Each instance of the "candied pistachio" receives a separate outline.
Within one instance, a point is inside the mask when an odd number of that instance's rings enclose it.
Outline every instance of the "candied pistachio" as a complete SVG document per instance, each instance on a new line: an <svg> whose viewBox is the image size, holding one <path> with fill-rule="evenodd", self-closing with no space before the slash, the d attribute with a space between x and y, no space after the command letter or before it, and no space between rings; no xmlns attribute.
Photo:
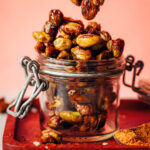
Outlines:
<svg viewBox="0 0 150 150"><path fill-rule="evenodd" d="M85 19L90 20L94 18L99 10L100 4L100 0L82 0L81 6L82 14Z"/></svg>
<svg viewBox="0 0 150 150"><path fill-rule="evenodd" d="M57 128L60 124L61 120L59 116L54 116L50 117L50 118L48 122L48 126L51 128Z"/></svg>
<svg viewBox="0 0 150 150"><path fill-rule="evenodd" d="M79 112L71 111L62 111L61 113L60 111L60 116L65 122L72 123L78 123L82 121L82 117L80 113Z"/></svg>
<svg viewBox="0 0 150 150"><path fill-rule="evenodd" d="M93 112L92 105L88 104L90 105L84 105L76 103L75 106L76 110L82 115L91 115Z"/></svg>
<svg viewBox="0 0 150 150"><path fill-rule="evenodd" d="M57 57L57 59L70 59L70 55L67 51L63 50L64 51L61 51Z"/></svg>
<svg viewBox="0 0 150 150"><path fill-rule="evenodd" d="M101 42L92 46L91 49L95 51L101 50L101 48L103 48L106 44L106 42L102 40L101 41Z"/></svg>
<svg viewBox="0 0 150 150"><path fill-rule="evenodd" d="M42 143L54 143L58 144L62 142L62 134L59 132L55 130L51 129L46 129L48 130L43 130L42 132L41 139Z"/></svg>
<svg viewBox="0 0 150 150"><path fill-rule="evenodd" d="M0 113L2 113L6 112L6 110L9 104L5 102L5 99L4 98L0 98Z"/></svg>
<svg viewBox="0 0 150 150"><path fill-rule="evenodd" d="M56 27L52 26L52 23L48 21L47 21L44 26L44 32L45 32L51 36L52 38L53 36L53 40L54 39L56 35L58 30L57 29Z"/></svg>
<svg viewBox="0 0 150 150"><path fill-rule="evenodd" d="M33 38L39 42L47 43L51 41L50 40L53 38L51 37L50 36L50 35L44 32L33 32L32 36L35 37Z"/></svg>
<svg viewBox="0 0 150 150"><path fill-rule="evenodd" d="M102 51L99 55L98 54L96 59L101 61L102 60L112 58L113 56L112 52L109 51L109 50L106 50Z"/></svg>
<svg viewBox="0 0 150 150"><path fill-rule="evenodd" d="M112 48L112 42L114 41L110 40L109 40L106 45L108 50L110 50L111 52Z"/></svg>
<svg viewBox="0 0 150 150"><path fill-rule="evenodd" d="M113 56L117 58L121 56L123 52L125 42L124 44L124 40L120 39L116 39L118 40L113 40L112 45Z"/></svg>
<svg viewBox="0 0 150 150"><path fill-rule="evenodd" d="M71 37L71 36L67 34L60 28L59 31L63 38L65 38L70 39ZM59 36L60 38L60 35Z"/></svg>
<svg viewBox="0 0 150 150"><path fill-rule="evenodd" d="M97 34L99 34L101 30L101 28L100 24L99 24L95 22L89 22L85 30L86 33Z"/></svg>
<svg viewBox="0 0 150 150"><path fill-rule="evenodd" d="M57 96L55 96L53 101L48 105L48 107L51 111L53 108L56 108L60 107L64 105L64 103L63 99Z"/></svg>
<svg viewBox="0 0 150 150"><path fill-rule="evenodd" d="M57 57L58 51L54 48L53 44L49 44L46 48L45 51L45 55L48 57L55 57L53 58Z"/></svg>
<svg viewBox="0 0 150 150"><path fill-rule="evenodd" d="M100 36L93 34L82 34L78 36L76 40L77 44L81 47L85 48L90 47L101 42L101 40Z"/></svg>
<svg viewBox="0 0 150 150"><path fill-rule="evenodd" d="M60 26L63 20L63 15L61 11L57 9L54 9L50 11L49 16L49 21L51 22L52 26L56 27Z"/></svg>
<svg viewBox="0 0 150 150"><path fill-rule="evenodd" d="M83 0L71 0L71 2L78 6L80 6L82 1Z"/></svg>
<svg viewBox="0 0 150 150"><path fill-rule="evenodd" d="M105 31L101 31L100 33L100 37L105 41L107 41L111 40L111 37L109 33Z"/></svg>
<svg viewBox="0 0 150 150"><path fill-rule="evenodd" d="M40 53L44 53L45 51L46 46L43 44L45 43L37 42L36 46L34 47L37 52Z"/></svg>
<svg viewBox="0 0 150 150"><path fill-rule="evenodd" d="M86 50L81 48L78 46L75 47L71 49L71 53L73 57L73 59L78 60L89 60L91 58L92 54L90 50Z"/></svg>
<svg viewBox="0 0 150 150"><path fill-rule="evenodd" d="M84 26L80 24L75 22L70 22L61 26L61 30L65 32L66 34L73 35L77 36L82 33L84 29L83 27Z"/></svg>
<svg viewBox="0 0 150 150"><path fill-rule="evenodd" d="M72 41L70 39L64 38L56 38L54 42L54 45L56 49L61 51L64 50L69 50L70 49L72 45Z"/></svg>
<svg viewBox="0 0 150 150"><path fill-rule="evenodd" d="M80 20L76 20L70 17L64 17L64 24L71 22L74 22L80 24L84 27L84 25L82 21Z"/></svg>

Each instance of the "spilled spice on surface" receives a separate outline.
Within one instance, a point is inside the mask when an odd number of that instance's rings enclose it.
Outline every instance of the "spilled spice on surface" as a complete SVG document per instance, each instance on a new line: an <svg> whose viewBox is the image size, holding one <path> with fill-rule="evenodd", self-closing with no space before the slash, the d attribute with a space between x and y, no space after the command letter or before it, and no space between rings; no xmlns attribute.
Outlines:
<svg viewBox="0 0 150 150"><path fill-rule="evenodd" d="M114 138L120 143L126 145L142 146L150 146L150 123L146 123L148 124L143 124L137 127L129 129L123 129L119 130L115 133Z"/></svg>

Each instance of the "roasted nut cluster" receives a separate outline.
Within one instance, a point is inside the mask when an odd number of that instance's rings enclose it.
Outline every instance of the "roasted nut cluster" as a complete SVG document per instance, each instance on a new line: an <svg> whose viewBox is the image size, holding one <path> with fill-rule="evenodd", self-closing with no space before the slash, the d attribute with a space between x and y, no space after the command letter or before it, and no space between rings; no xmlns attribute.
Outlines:
<svg viewBox="0 0 150 150"><path fill-rule="evenodd" d="M105 0L71 0L71 2L78 6L81 6L81 9L83 17L87 20L90 20L94 18L100 9L100 6L103 5L104 1Z"/></svg>
<svg viewBox="0 0 150 150"><path fill-rule="evenodd" d="M85 28L81 20L75 20L71 18L64 17L61 11L59 10L51 10L49 15L49 19L45 24L42 31L40 32L33 32L33 36L37 42L36 47L35 45L35 50L42 55L46 55L44 56L49 57L55 58L59 60L61 59L76 60L96 60L100 61L106 59L117 58L121 56L123 52L124 46L124 40L120 39L112 40L111 36L108 32L104 31L101 30L101 25L95 22L89 22ZM80 5L80 2L81 4L83 9L83 13L86 14L87 18L93 18L90 16L93 16L97 10L98 8L97 3L102 3L101 1L97 0L96 1L92 0L83 0L82 2L78 0L72 0L76 5Z"/></svg>

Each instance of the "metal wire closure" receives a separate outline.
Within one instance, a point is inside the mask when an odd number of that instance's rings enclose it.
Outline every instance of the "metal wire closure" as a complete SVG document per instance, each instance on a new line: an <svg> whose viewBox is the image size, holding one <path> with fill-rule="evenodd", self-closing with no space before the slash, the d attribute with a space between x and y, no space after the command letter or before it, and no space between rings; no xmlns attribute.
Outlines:
<svg viewBox="0 0 150 150"><path fill-rule="evenodd" d="M123 74L123 82L125 86L129 87L135 92L145 96L149 96L150 98L150 95L147 93L143 91L138 87L135 86L136 78L136 76L139 76L144 66L144 65L143 61L139 60L135 63L134 62L135 59L134 58L132 55L128 55L130 56L127 56L126 61L126 68ZM132 83L130 84L126 83L125 78L126 80L126 71L132 71L133 69L133 76Z"/></svg>
<svg viewBox="0 0 150 150"><path fill-rule="evenodd" d="M43 78L39 78L38 74L40 66L36 61L30 59L29 57L25 56L20 61L21 64L24 69L25 77L26 77L26 81L23 87L19 93L16 99L13 103L9 105L7 109L7 113L13 116L21 119L25 117L27 114L32 104L33 99L38 96L41 91L44 91L48 89L49 84L47 80ZM30 96L25 102L22 101L26 92L27 89L29 85L30 85L34 86ZM14 106L14 111L12 111L12 109Z"/></svg>

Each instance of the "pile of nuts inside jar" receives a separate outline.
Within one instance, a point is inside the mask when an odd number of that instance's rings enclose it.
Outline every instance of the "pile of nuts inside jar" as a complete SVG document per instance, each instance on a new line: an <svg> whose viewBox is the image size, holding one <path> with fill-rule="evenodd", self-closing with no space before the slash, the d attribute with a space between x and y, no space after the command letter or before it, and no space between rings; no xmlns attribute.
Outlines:
<svg viewBox="0 0 150 150"><path fill-rule="evenodd" d="M100 25L96 22L89 22L85 28L82 22L83 21L71 19L73 18L64 17L63 13L59 10L51 10L49 14L49 20L45 24L42 32L33 32L33 36L37 42L35 49L39 54L48 57L55 58L59 60L67 59L68 60L80 60L84 61L91 60L96 60L100 61L107 60L113 58L118 58L122 55L124 47L124 40L120 39L112 40L111 35L106 31L102 31ZM66 87L68 99L66 100L58 96L54 96L53 101L48 104L48 108L51 114L49 114L50 118L48 122L49 129L42 131L41 141L44 143L62 143L62 133L55 130L61 128L68 129L75 125L78 125L78 131L82 132L93 131L99 131L105 124L107 116L107 110L110 103L113 103L117 96L113 90L113 86L108 86L105 84L106 87L102 87L106 89L104 95L107 95L103 99L100 110L93 110L92 106L89 102L89 104L83 100L87 100L86 96L95 98L89 93L97 93L96 88L88 88L85 82L79 82L80 85L76 85L82 88L84 92L79 91L72 87ZM98 6L94 14L91 14L93 6L88 13L84 13L84 18L88 20L93 19L98 11ZM89 0L83 0L82 3L78 0L70 0L77 5L81 5L83 13L84 11L84 5L87 6L87 2L92 2ZM62 110L63 106L66 101L71 103L71 107L70 110ZM100 1L102 5L104 1ZM51 83L51 86L56 85ZM85 92L88 94L85 96ZM87 91L90 90L90 92Z"/></svg>

